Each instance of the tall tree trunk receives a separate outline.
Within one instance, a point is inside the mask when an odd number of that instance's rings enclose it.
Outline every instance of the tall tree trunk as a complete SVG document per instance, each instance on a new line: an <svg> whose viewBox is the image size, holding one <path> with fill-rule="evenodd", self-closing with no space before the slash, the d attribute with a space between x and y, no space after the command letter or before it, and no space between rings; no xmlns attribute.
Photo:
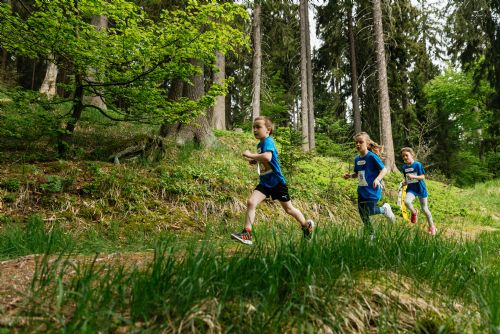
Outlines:
<svg viewBox="0 0 500 334"><path fill-rule="evenodd" d="M315 121L314 110L313 87L313 78L312 65L311 52L310 31L309 16L308 5L306 2L305 11L306 35L306 61L307 77L308 117L308 123L309 149L314 151L315 147Z"/></svg>
<svg viewBox="0 0 500 334"><path fill-rule="evenodd" d="M358 133L362 131L362 123L361 118L359 97L358 90L358 84L357 65L355 39L353 20L353 14L352 16L353 6L348 11L348 27L349 33L350 53L351 75L352 97L352 102L354 126L355 133Z"/></svg>
<svg viewBox="0 0 500 334"><path fill-rule="evenodd" d="M231 106L232 96L233 95L229 94L225 97L224 102L225 100L225 119L226 129L232 129L233 127L233 123L231 115Z"/></svg>
<svg viewBox="0 0 500 334"><path fill-rule="evenodd" d="M262 60L261 41L261 4L255 4L254 12L253 27L254 50L253 59L253 80L252 111L252 120L256 117L260 116L260 104L261 82L261 64Z"/></svg>
<svg viewBox="0 0 500 334"><path fill-rule="evenodd" d="M8 54L6 49L2 48L2 61L1 65L2 73L3 78L7 78L7 68Z"/></svg>
<svg viewBox="0 0 500 334"><path fill-rule="evenodd" d="M210 123L213 129L226 130L226 120L225 109L226 105L225 100L226 96L217 96L216 99L215 104L211 111ZM213 81L218 84L223 84L225 79L225 57L222 52L216 51L216 68L219 70L213 74Z"/></svg>
<svg viewBox="0 0 500 334"><path fill-rule="evenodd" d="M95 95L84 96L84 104L92 105L105 110L107 109L104 99L100 95L98 91ZM91 23L95 28L96 31L106 30L108 27L108 17L100 15L98 16L93 16L91 19ZM96 73L95 69L90 69L86 76L89 81L94 81L95 79Z"/></svg>
<svg viewBox="0 0 500 334"><path fill-rule="evenodd" d="M64 155L66 153L68 144L73 133L75 128L79 121L83 110L83 87L82 76L79 74L75 74L75 89L73 99L72 113L71 117L66 125L65 130L59 137L58 144L58 150L60 155Z"/></svg>
<svg viewBox="0 0 500 334"><path fill-rule="evenodd" d="M376 58L377 68L378 90L379 109L380 119L380 130L381 142L385 148L385 164L388 171L396 171L396 170L393 140L388 89L384 43L382 20L381 0L373 0L374 33L375 33Z"/></svg>
<svg viewBox="0 0 500 334"><path fill-rule="evenodd" d="M54 57L51 55L49 58L45 76L40 89L40 93L46 95L48 99L52 99L56 95L58 68L54 61Z"/></svg>
<svg viewBox="0 0 500 334"><path fill-rule="evenodd" d="M168 96L168 100L174 102L181 98L183 93L184 83L181 79L174 79L171 83L169 90ZM170 135L174 135L178 125L173 125L167 120L161 125L159 133L160 137L165 137Z"/></svg>
<svg viewBox="0 0 500 334"><path fill-rule="evenodd" d="M193 141L207 147L209 147L213 145L215 141L215 137L212 131L206 114L202 114L197 117L188 124L177 124L170 128L173 130L168 133L169 136L174 136L177 145L184 145L188 142L192 142ZM191 78L192 85L184 83L183 96L196 101L200 99L204 94L204 77L203 73L200 73ZM199 67L204 67L200 60L191 60L192 64Z"/></svg>
<svg viewBox="0 0 500 334"><path fill-rule="evenodd" d="M307 67L307 59L306 55L307 51L306 44L306 16L305 18L306 12L307 0L300 0L300 4L299 8L300 14L300 39L301 49L300 53L301 55L301 92L302 136L302 147L304 151L309 151L309 117L308 106Z"/></svg>

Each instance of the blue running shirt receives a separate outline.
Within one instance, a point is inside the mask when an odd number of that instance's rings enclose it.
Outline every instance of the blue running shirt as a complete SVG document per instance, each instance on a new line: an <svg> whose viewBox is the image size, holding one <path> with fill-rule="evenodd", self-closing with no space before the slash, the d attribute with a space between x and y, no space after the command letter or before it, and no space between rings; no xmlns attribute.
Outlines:
<svg viewBox="0 0 500 334"><path fill-rule="evenodd" d="M379 174L381 170L385 167L384 164L378 155L368 150L368 153L363 157L357 156L354 161L354 172L358 174L358 195L363 199L370 200L374 200L378 201L382 196L382 191L381 187L373 188L373 183L376 178Z"/></svg>
<svg viewBox="0 0 500 334"><path fill-rule="evenodd" d="M411 192L417 197L424 198L428 197L428 194L424 180L411 179L407 177L408 174L419 175L424 175L425 171L421 163L416 161L414 161L411 165L404 164L402 168L404 177L405 177L407 185L407 192Z"/></svg>
<svg viewBox="0 0 500 334"><path fill-rule="evenodd" d="M258 162L258 166L260 178L260 184L265 187L269 188L273 188L279 184L287 184L281 170L278 158L278 152L274 142L272 138L269 136L257 144L257 153L272 152L272 159L268 162Z"/></svg>

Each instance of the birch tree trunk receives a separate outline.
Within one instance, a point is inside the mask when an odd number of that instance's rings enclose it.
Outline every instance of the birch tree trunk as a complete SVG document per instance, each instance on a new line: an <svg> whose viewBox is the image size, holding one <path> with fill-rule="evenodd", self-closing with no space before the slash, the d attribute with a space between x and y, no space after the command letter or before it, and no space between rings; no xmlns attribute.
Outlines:
<svg viewBox="0 0 500 334"><path fill-rule="evenodd" d="M376 56L378 87L378 92L380 121L380 132L381 142L384 146L385 156L385 160L384 162L388 171L396 171L396 170L393 140L388 89L384 43L382 20L381 0L373 0L374 31L375 35Z"/></svg>
<svg viewBox="0 0 500 334"><path fill-rule="evenodd" d="M361 118L359 97L358 90L358 84L357 65L356 56L355 39L353 21L353 14L352 16L353 6L348 11L348 28L349 32L350 52L351 74L352 98L352 104L354 127L355 133L358 133L362 131L362 123Z"/></svg>
<svg viewBox="0 0 500 334"><path fill-rule="evenodd" d="M49 100L53 98L56 94L58 69L57 65L54 62L53 56L51 56L48 63L45 76L40 89L40 93L46 95Z"/></svg>
<svg viewBox="0 0 500 334"><path fill-rule="evenodd" d="M261 4L256 4L254 9L253 30L254 47L253 64L253 80L252 111L252 120L260 115L260 104L261 82L261 64L262 60L261 41Z"/></svg>
<svg viewBox="0 0 500 334"><path fill-rule="evenodd" d="M307 80L308 121L308 135L309 149L314 151L315 147L315 121L314 110L313 87L313 82L312 65L311 52L310 31L309 16L308 5L306 1L305 12L306 34L306 58Z"/></svg>
<svg viewBox="0 0 500 334"><path fill-rule="evenodd" d="M226 130L226 120L225 109L226 105L225 100L226 96L217 96L214 107L212 109L210 120L211 128L222 130ZM213 74L213 82L223 85L225 78L225 56L222 52L216 51L216 66L219 71Z"/></svg>
<svg viewBox="0 0 500 334"><path fill-rule="evenodd" d="M308 106L307 67L307 59L306 55L307 51L306 44L306 12L307 0L300 0L299 13L300 11L300 36L301 52L300 50L301 58L301 109L302 131L302 147L305 152L309 151L309 117Z"/></svg>

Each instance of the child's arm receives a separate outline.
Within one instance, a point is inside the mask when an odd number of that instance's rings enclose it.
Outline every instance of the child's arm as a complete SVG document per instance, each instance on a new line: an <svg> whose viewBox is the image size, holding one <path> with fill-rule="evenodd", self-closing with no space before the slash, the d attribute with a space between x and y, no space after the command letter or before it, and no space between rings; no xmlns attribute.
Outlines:
<svg viewBox="0 0 500 334"><path fill-rule="evenodd" d="M270 152L265 152L258 154L254 154L252 153L248 150L247 150L243 152L243 156L248 160L250 161L252 160L262 162L270 162L272 157L272 153Z"/></svg>
<svg viewBox="0 0 500 334"><path fill-rule="evenodd" d="M373 183L373 188L380 187L382 188L383 187L381 183L381 181L386 174L387 172L387 168L384 167L379 173L377 177L375 179Z"/></svg>
<svg viewBox="0 0 500 334"><path fill-rule="evenodd" d="M411 179L422 180L426 179L425 178L425 175L424 174L420 175L407 174L407 177Z"/></svg>
<svg viewBox="0 0 500 334"><path fill-rule="evenodd" d="M344 179L357 178L358 174L356 173L347 173L343 175Z"/></svg>

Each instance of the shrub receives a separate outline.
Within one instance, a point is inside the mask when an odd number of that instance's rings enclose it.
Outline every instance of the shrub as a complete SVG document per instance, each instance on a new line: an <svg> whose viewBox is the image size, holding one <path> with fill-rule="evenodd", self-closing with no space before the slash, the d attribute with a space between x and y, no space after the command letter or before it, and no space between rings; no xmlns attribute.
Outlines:
<svg viewBox="0 0 500 334"><path fill-rule="evenodd" d="M2 188L4 188L9 191L14 192L18 191L20 187L20 181L16 179L7 179L0 184Z"/></svg>
<svg viewBox="0 0 500 334"><path fill-rule="evenodd" d="M62 191L64 187L64 179L61 177L57 175L51 175L47 177L47 182L41 185L41 189L46 192L56 193Z"/></svg>
<svg viewBox="0 0 500 334"><path fill-rule="evenodd" d="M451 176L454 182L459 186L469 186L474 184L478 182L483 182L492 178L492 174L488 172L487 166L478 157L472 153L467 151L460 151L450 159L450 170Z"/></svg>

